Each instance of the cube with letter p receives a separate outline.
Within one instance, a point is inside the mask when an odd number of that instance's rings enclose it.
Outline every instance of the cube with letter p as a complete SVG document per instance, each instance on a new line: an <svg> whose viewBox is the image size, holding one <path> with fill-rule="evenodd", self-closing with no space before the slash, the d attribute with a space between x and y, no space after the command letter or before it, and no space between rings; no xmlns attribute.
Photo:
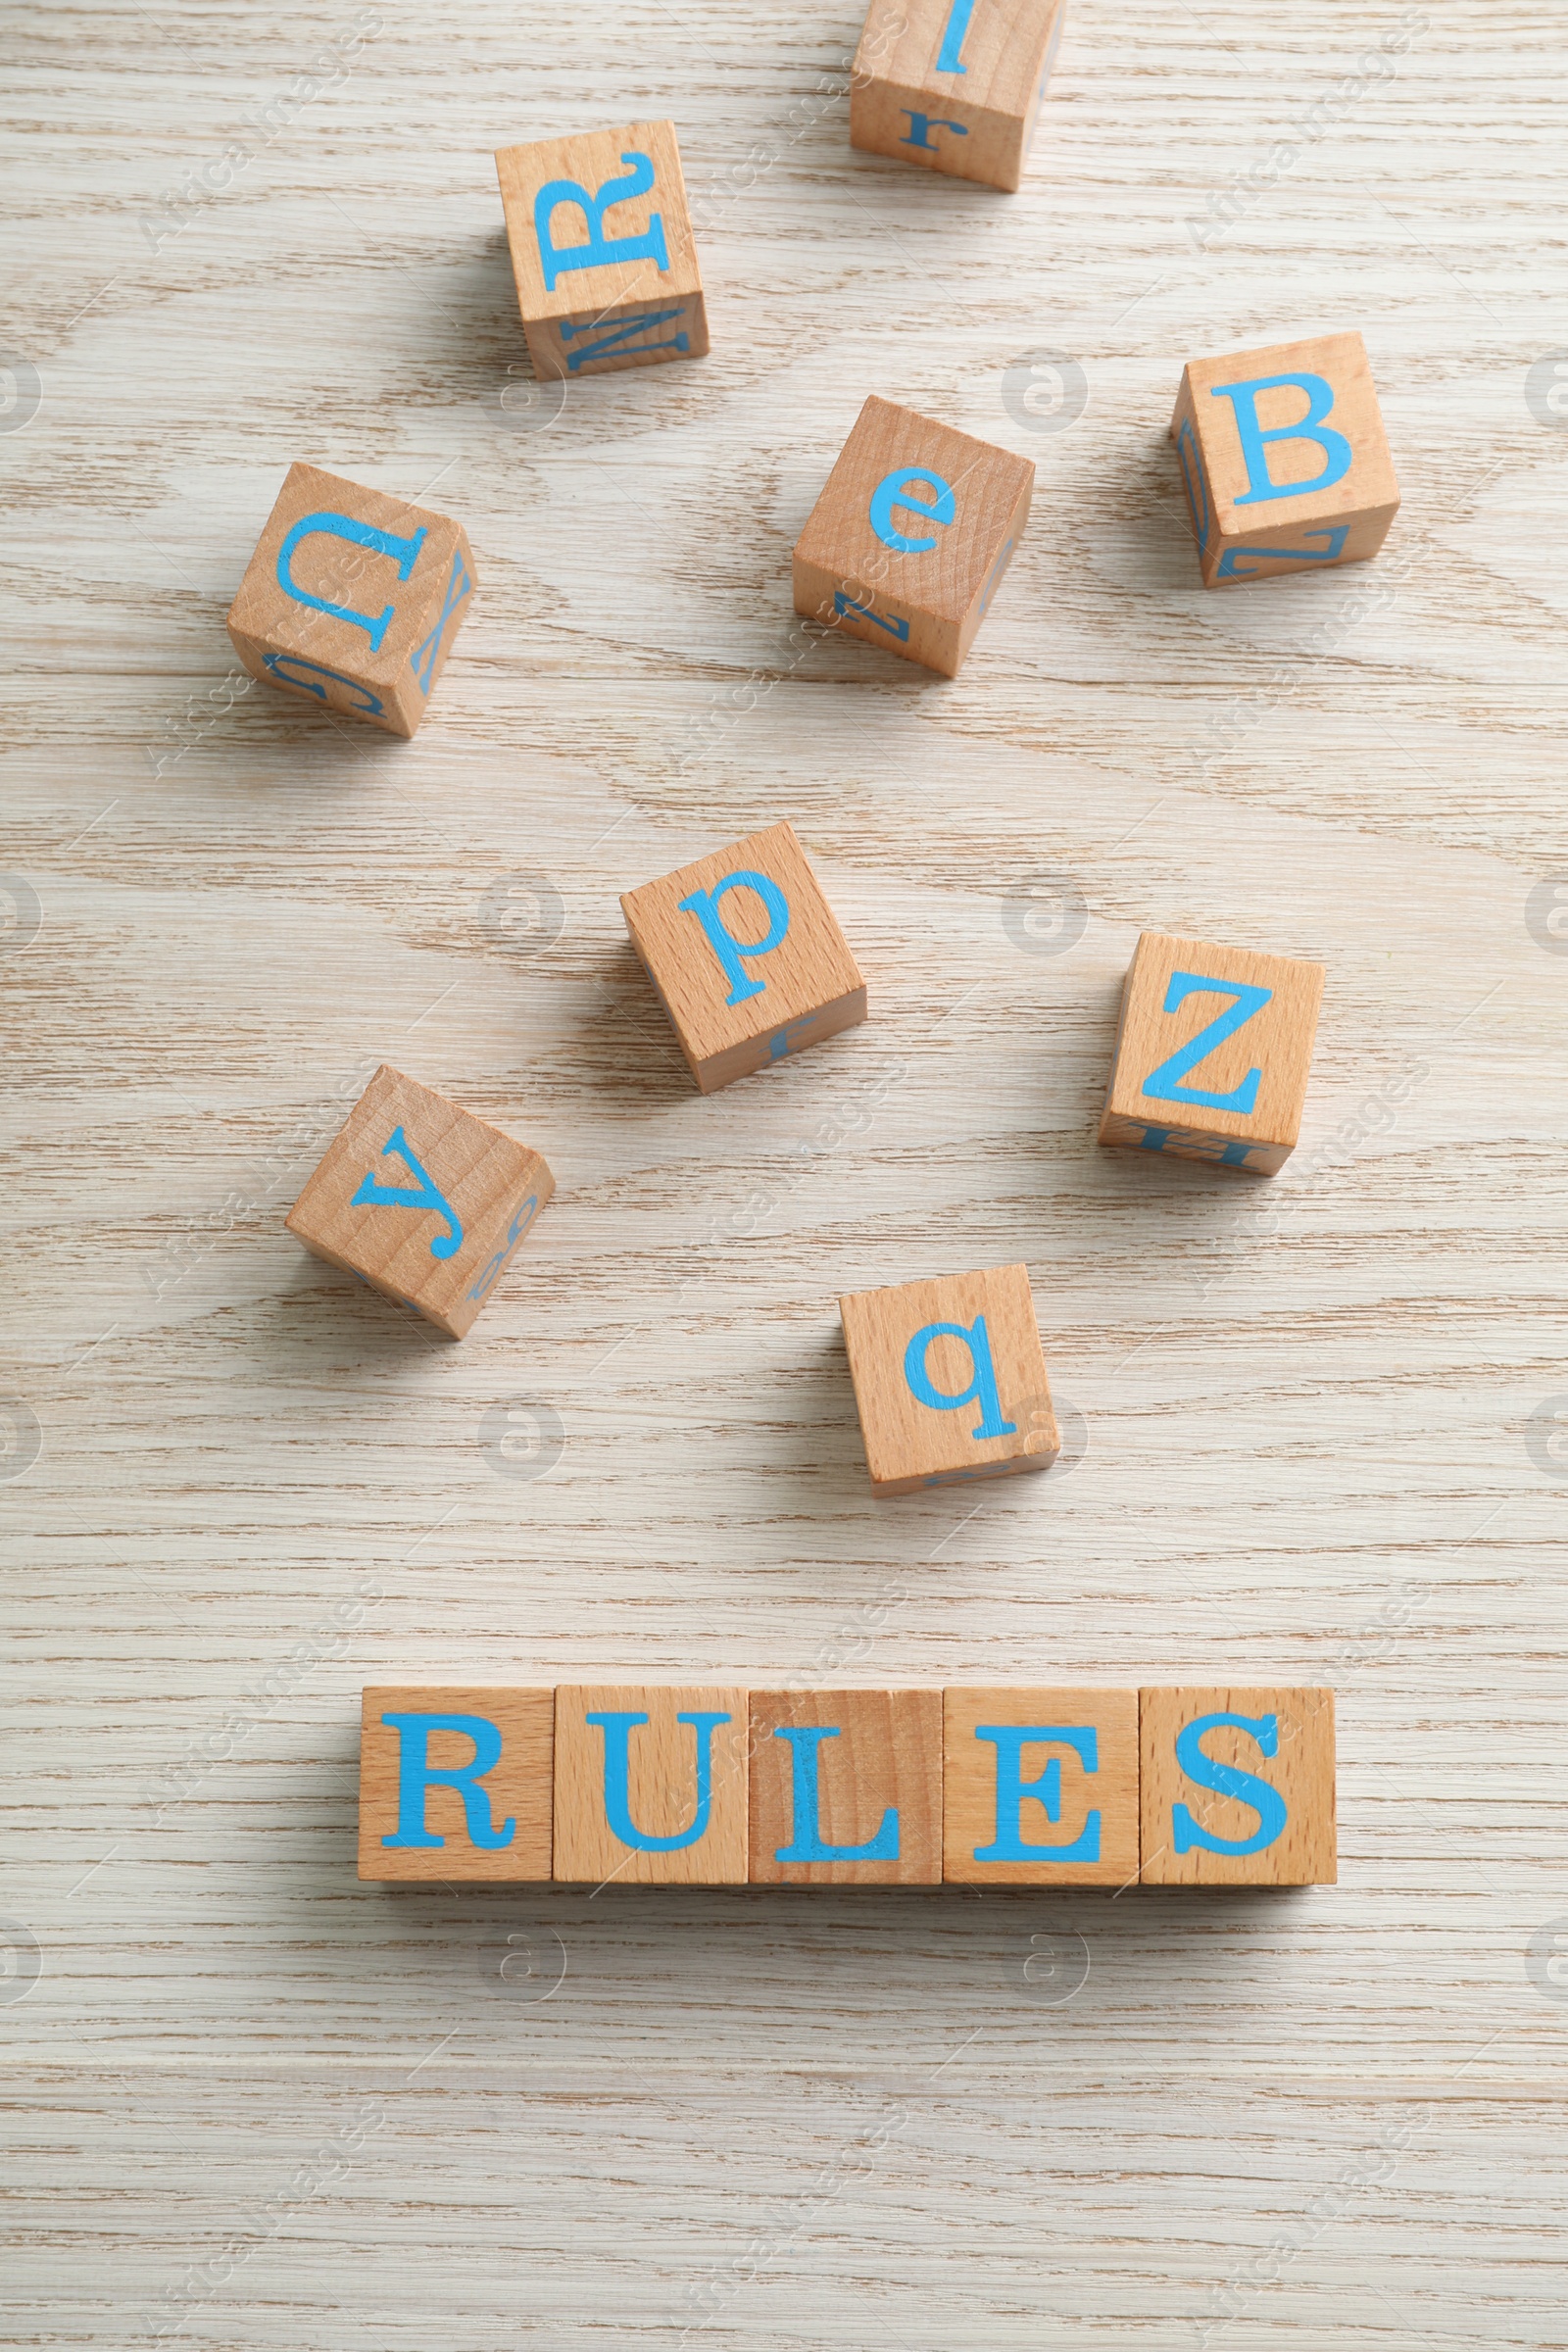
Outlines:
<svg viewBox="0 0 1568 2352"><path fill-rule="evenodd" d="M1305 572L1368 559L1381 548L1399 505L1399 493L1363 339L1352 331L1186 365L1171 427L1205 587Z"/></svg>
<svg viewBox="0 0 1568 2352"><path fill-rule="evenodd" d="M621 896L628 934L673 1023L680 1046L701 1091L710 1094L752 1072L770 1066L865 1019L866 985L792 827L784 821Z"/></svg>
<svg viewBox="0 0 1568 2352"><path fill-rule="evenodd" d="M872 1489L880 1496L902 1495L927 1488L1048 1468L1060 1448L1027 1268L1018 1264L840 1297L840 1311Z"/></svg>

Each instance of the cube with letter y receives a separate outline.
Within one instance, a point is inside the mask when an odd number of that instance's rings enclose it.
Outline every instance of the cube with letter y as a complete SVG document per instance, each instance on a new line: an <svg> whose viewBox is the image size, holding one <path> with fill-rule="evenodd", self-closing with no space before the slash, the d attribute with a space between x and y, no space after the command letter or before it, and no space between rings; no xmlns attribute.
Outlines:
<svg viewBox="0 0 1568 2352"><path fill-rule="evenodd" d="M944 1693L944 1877L950 1884L1127 1886L1137 1882L1139 1868L1139 1694L1137 1690L949 1687Z"/></svg>
<svg viewBox="0 0 1568 2352"><path fill-rule="evenodd" d="M545 1881L551 1878L554 1693L549 1688L367 1688L363 1693L358 1874L362 1880L402 1883Z"/></svg>
<svg viewBox="0 0 1568 2352"><path fill-rule="evenodd" d="M1007 190L1017 190L1066 13L1064 0L873 0L857 53L851 90L852 146Z"/></svg>
<svg viewBox="0 0 1568 2352"><path fill-rule="evenodd" d="M568 379L700 356L710 349L705 304L673 122L653 122L513 146L496 152L496 160L519 310L530 355L540 379Z"/></svg>
<svg viewBox="0 0 1568 2352"><path fill-rule="evenodd" d="M942 1878L942 1694L934 1690L751 1692L750 1877L754 1884L937 1886Z"/></svg>
<svg viewBox="0 0 1568 2352"><path fill-rule="evenodd" d="M227 615L227 631L244 667L257 679L409 739L415 733L469 606L474 583L473 558L463 527L445 516L304 464L291 466Z"/></svg>
<svg viewBox="0 0 1568 2352"><path fill-rule="evenodd" d="M288 1214L286 1227L317 1255L355 1274L459 1339L470 1329L510 1257L553 1194L554 1178L540 1153L387 1065L380 1066Z"/></svg>
<svg viewBox="0 0 1568 2352"><path fill-rule="evenodd" d="M785 821L622 895L620 902L630 938L675 1027L678 1042L702 1093L711 1093L752 1072L768 1067L865 1019L866 985L792 827Z"/></svg>
<svg viewBox="0 0 1568 2352"><path fill-rule="evenodd" d="M1399 504L1399 493L1363 338L1352 331L1186 365L1170 430L1174 440L1205 587L1303 572L1369 559L1382 547Z"/></svg>
<svg viewBox="0 0 1568 2352"><path fill-rule="evenodd" d="M1271 1175L1281 1169L1298 1138L1324 980L1324 967L1316 962L1153 933L1142 934L1124 982L1112 1068L1099 1132L1101 1144L1202 1159L1219 1166Z"/></svg>
<svg viewBox="0 0 1568 2352"><path fill-rule="evenodd" d="M1028 522L1034 478L1033 463L874 395L867 398L793 552L793 594L797 612L948 675L957 674Z"/></svg>
<svg viewBox="0 0 1568 2352"><path fill-rule="evenodd" d="M840 1312L873 1494L890 1497L956 1483L1048 1468L1060 1449L1027 1267L1017 1264L840 1297Z"/></svg>
<svg viewBox="0 0 1568 2352"><path fill-rule="evenodd" d="M554 1876L563 1882L708 1886L744 1884L747 1877L747 1692L738 1689L562 1686L556 1692Z"/></svg>
<svg viewBox="0 0 1568 2352"><path fill-rule="evenodd" d="M1142 1881L1147 1886L1291 1886L1337 1882L1334 1694L1325 1689L1280 1687L1238 1689L1145 1689L1140 1694Z"/></svg>

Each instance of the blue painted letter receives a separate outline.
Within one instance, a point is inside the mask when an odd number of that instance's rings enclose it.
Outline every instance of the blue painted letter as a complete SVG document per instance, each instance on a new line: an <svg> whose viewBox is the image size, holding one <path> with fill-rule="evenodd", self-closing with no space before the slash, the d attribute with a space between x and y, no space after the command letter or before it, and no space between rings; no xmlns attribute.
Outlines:
<svg viewBox="0 0 1568 2352"><path fill-rule="evenodd" d="M963 123L947 118L932 118L917 110L901 109L910 123L910 131L899 142L927 152L940 152L939 145L926 135L932 127L946 127L958 136L968 136L968 127Z"/></svg>
<svg viewBox="0 0 1568 2352"><path fill-rule="evenodd" d="M877 1834L859 1846L828 1845L822 1841L819 1823L818 1745L821 1740L842 1736L837 1728L781 1727L774 1729L773 1737L791 1741L793 1766L792 1840L788 1845L775 1850L775 1860L800 1863L898 1859L900 1848L898 1809L887 1807Z"/></svg>
<svg viewBox="0 0 1568 2352"><path fill-rule="evenodd" d="M395 610L389 603L378 617L371 617L348 606L332 603L298 587L291 575L290 564L294 551L308 537L318 534L333 536L383 555L397 562L399 581L408 581L426 534L423 526L410 537L400 537L333 512L323 511L300 518L285 535L276 559L276 576L282 589L298 602L366 630L373 651L378 651Z"/></svg>
<svg viewBox="0 0 1568 2352"><path fill-rule="evenodd" d="M1053 1826L1060 1823L1060 1760L1052 1756L1041 1774L1028 1783L1021 1779L1021 1751L1025 1744L1058 1743L1074 1749L1086 1774L1098 1773L1098 1741L1095 1728L976 1726L975 1738L997 1744L996 1835L992 1844L974 1849L974 1860L1001 1862L1047 1860L1063 1863L1100 1861L1101 1813L1089 1811L1082 1834L1074 1840L1053 1844L1027 1843L1022 1837L1021 1806L1025 1798L1039 1802Z"/></svg>
<svg viewBox="0 0 1568 2352"><path fill-rule="evenodd" d="M869 503L869 520L879 540L892 551L910 554L924 553L937 545L936 535L915 539L900 533L893 524L892 514L897 505L946 527L956 519L956 502L953 488L930 468L901 465L888 473L877 486ZM912 483L926 485L935 493L931 504L909 494L907 486Z"/></svg>
<svg viewBox="0 0 1568 2352"><path fill-rule="evenodd" d="M1003 1418L992 1352L984 1314L968 1328L953 1323L933 1323L917 1331L908 1342L903 1362L906 1382L916 1400L933 1410L953 1410L972 1401L980 1403L982 1419L969 1435L979 1441L1015 1433L1017 1424ZM965 1343L971 1356L971 1380L963 1391L951 1395L936 1390L926 1370L927 1351L932 1341L945 1334Z"/></svg>
<svg viewBox="0 0 1568 2352"><path fill-rule="evenodd" d="M380 1156L397 1155L417 1181L417 1189L385 1187L368 1170L350 1204L393 1205L434 1212L447 1219L448 1233L431 1238L430 1254L443 1260L451 1258L463 1245L463 1228L454 1210L414 1154L401 1125L394 1130Z"/></svg>
<svg viewBox="0 0 1568 2352"><path fill-rule="evenodd" d="M965 74L967 70L961 62L961 53L976 0L953 0L935 69L939 73Z"/></svg>
<svg viewBox="0 0 1568 2352"><path fill-rule="evenodd" d="M725 877L710 891L697 890L678 903L679 910L689 912L699 921L731 988L725 1004L733 1006L765 992L765 982L747 973L743 960L763 956L780 947L788 932L791 911L783 892L769 876L744 868ZM725 894L739 887L749 888L760 899L768 916L768 928L761 941L748 945L738 941L727 930L718 911L718 904Z"/></svg>
<svg viewBox="0 0 1568 2352"><path fill-rule="evenodd" d="M1258 1828L1245 1840L1220 1838L1199 1826L1183 1802L1172 1807L1172 1842L1177 1855L1197 1846L1216 1854L1241 1857L1262 1851L1275 1842L1287 1826L1288 1807L1277 1789L1255 1775L1211 1759L1200 1746L1202 1733L1226 1725L1251 1736L1264 1757L1275 1757L1278 1747L1277 1716L1271 1714L1255 1718L1217 1711L1200 1717L1185 1726L1175 1740L1175 1757L1185 1776L1199 1787L1247 1804L1258 1814Z"/></svg>
<svg viewBox="0 0 1568 2352"><path fill-rule="evenodd" d="M646 231L618 238L606 238L603 220L605 211L653 190L657 176L649 156L633 151L621 154L620 162L630 168L624 176L607 180L595 196L579 182L567 179L551 180L539 189L534 200L534 222L547 291L553 291L559 277L570 271L653 259L661 272L668 270L669 263L661 214L651 214ZM551 242L552 218L556 206L565 203L581 209L588 233L585 244L560 249Z"/></svg>
<svg viewBox="0 0 1568 2352"><path fill-rule="evenodd" d="M1354 456L1347 437L1323 423L1334 408L1334 390L1325 378L1312 372L1259 378L1212 388L1211 397L1230 398L1249 474L1249 489L1233 502L1238 506L1294 497L1332 486L1349 470ZM1284 484L1274 484L1268 469L1267 445L1297 439L1313 440L1324 454L1320 473L1308 480ZM1262 391L1294 386L1307 394L1306 416L1293 425L1262 429L1256 412L1256 396Z"/></svg>
<svg viewBox="0 0 1568 2352"><path fill-rule="evenodd" d="M500 1762L503 1744L501 1730L487 1719L464 1714L422 1713L387 1713L380 1721L400 1734L398 1831L382 1837L382 1846L394 1848L441 1848L447 1840L425 1827L425 1791L431 1785L454 1788L462 1798L468 1838L474 1846L491 1851L509 1845L514 1836L515 1820L508 1818L498 1831L494 1826L488 1794L477 1783ZM428 1737L433 1730L463 1734L472 1741L475 1753L466 1765L451 1768L431 1767L427 1755Z"/></svg>
<svg viewBox="0 0 1568 2352"><path fill-rule="evenodd" d="M1145 1079L1140 1092L1155 1101L1194 1104L1250 1115L1255 1105L1262 1071L1254 1066L1235 1088L1223 1094L1184 1086L1180 1081L1265 1006L1274 993L1266 988L1176 971L1170 976L1162 1011L1174 1012L1192 994L1211 993L1232 998L1230 1006L1199 1032Z"/></svg>
<svg viewBox="0 0 1568 2352"><path fill-rule="evenodd" d="M629 1740L631 1730L650 1721L645 1711L589 1711L584 1721L602 1729L605 1742L605 1804L607 1821L613 1837L634 1851L662 1853L681 1850L698 1843L707 1832L711 1802L711 1733L715 1726L732 1720L726 1712L679 1712L675 1721L693 1725L696 1735L696 1809L689 1829L665 1838L643 1834L631 1821L629 1795Z"/></svg>

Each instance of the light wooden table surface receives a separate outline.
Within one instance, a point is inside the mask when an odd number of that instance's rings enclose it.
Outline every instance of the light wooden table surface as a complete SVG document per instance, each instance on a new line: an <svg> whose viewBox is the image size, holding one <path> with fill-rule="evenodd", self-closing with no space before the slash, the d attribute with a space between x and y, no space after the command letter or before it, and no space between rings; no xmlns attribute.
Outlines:
<svg viewBox="0 0 1568 2352"><path fill-rule="evenodd" d="M1560 27L1523 0L1431 0L1423 12L1267 0L1075 0L1025 187L1014 199L849 152L850 9L705 0L529 9L385 1L339 87L286 97L356 11L128 1L8 12L6 533L7 1234L5 2046L13 2341L323 2351L650 2345L1395 2352L1560 2345L1568 1978L1561 1542L1568 1465L1562 1222L1568 972L1561 737L1568 311ZM1342 1884L1275 1898L389 1893L354 1880L356 1696L364 1680L610 1677L1332 1682L1340 1691ZM482 588L417 741L404 746L258 690L234 702L222 616L286 465L299 456L455 514L469 527ZM1377 565L1224 595L1200 592L1165 430L1183 359L1347 324L1365 330L1406 503ZM956 683L841 641L791 652L789 548L868 389L1026 453L1040 467L1031 533ZM550 416L529 387L490 156L499 143L663 114L679 123L710 302L711 357L582 385ZM357 1077L384 1055L546 1150L560 1194L467 1343L439 1343L299 1251L280 1221ZM1330 977L1301 1152L1273 1186L1095 1149L1117 982L1143 926L1321 957ZM700 1100L622 937L619 890L787 813L807 843L873 988L868 1024L757 1081ZM1076 1459L1045 1479L882 1505L869 1498L833 1305L838 1290L1024 1256ZM1186 226L1324 100L1297 160L1205 244ZM268 109L254 161L172 236L158 205ZM1410 46L1357 95L1348 76L1403 24Z"/></svg>

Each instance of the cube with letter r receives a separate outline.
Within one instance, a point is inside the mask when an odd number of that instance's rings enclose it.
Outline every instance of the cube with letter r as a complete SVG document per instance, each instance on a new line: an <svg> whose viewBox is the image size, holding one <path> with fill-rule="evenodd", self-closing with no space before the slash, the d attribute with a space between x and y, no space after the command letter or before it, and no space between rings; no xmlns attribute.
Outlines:
<svg viewBox="0 0 1568 2352"><path fill-rule="evenodd" d="M663 120L530 142L499 150L495 157L524 338L539 378L567 380L703 355L710 349L706 311L674 125Z"/></svg>
<svg viewBox="0 0 1568 2352"><path fill-rule="evenodd" d="M1049 1467L1060 1448L1027 1267L1017 1264L843 1296L838 1303L873 1494L885 1497Z"/></svg>
<svg viewBox="0 0 1568 2352"><path fill-rule="evenodd" d="M792 569L795 610L803 614L950 676L956 675L1015 554L1030 514L1035 466L1010 452L874 395L866 399L795 547Z"/></svg>
<svg viewBox="0 0 1568 2352"><path fill-rule="evenodd" d="M1140 1693L1141 1882L1160 1886L1293 1886L1337 1882L1334 1693L1325 1688L1144 1689Z"/></svg>
<svg viewBox="0 0 1568 2352"><path fill-rule="evenodd" d="M710 1094L750 1073L769 1067L865 1019L865 982L792 827L785 821L622 895L620 903L633 945L674 1025L678 1042L701 1091Z"/></svg>
<svg viewBox="0 0 1568 2352"><path fill-rule="evenodd" d="M398 1883L544 1882L551 1878L554 1693L549 1688L433 1687L367 1687L363 1694L358 1873L362 1880Z"/></svg>
<svg viewBox="0 0 1568 2352"><path fill-rule="evenodd" d="M1124 981L1113 1061L1099 1132L1101 1145L1203 1160L1213 1166L1268 1175L1279 1172L1298 1138L1325 973L1317 962L1155 933L1142 934Z"/></svg>
<svg viewBox="0 0 1568 2352"><path fill-rule="evenodd" d="M1399 493L1363 338L1353 330L1186 365L1171 427L1204 587L1302 574L1370 558L1382 547L1399 504Z"/></svg>

